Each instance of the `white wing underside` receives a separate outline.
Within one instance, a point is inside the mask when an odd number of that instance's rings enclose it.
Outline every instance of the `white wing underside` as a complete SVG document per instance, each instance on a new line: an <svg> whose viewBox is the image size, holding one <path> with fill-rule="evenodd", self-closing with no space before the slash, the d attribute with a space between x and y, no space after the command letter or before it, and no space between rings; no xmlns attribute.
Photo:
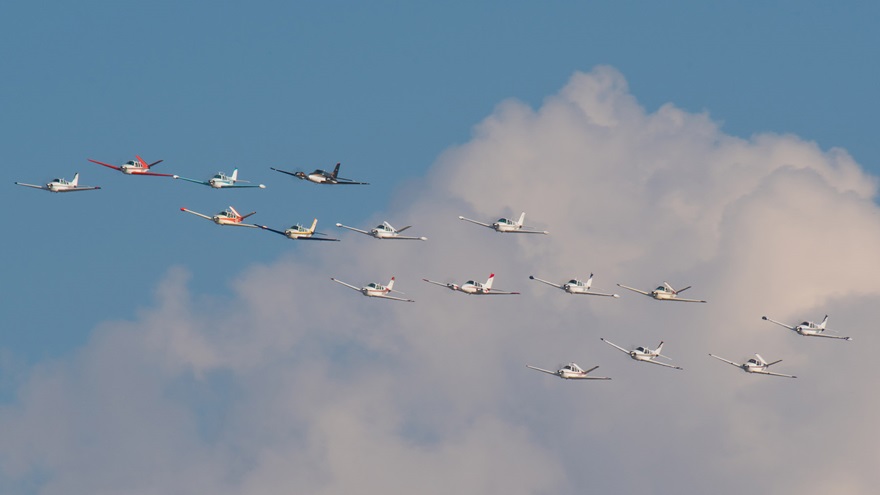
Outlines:
<svg viewBox="0 0 880 495"><path fill-rule="evenodd" d="M558 377L557 372L544 369L536 367L529 365L526 366L529 368L538 371L556 376Z"/></svg>
<svg viewBox="0 0 880 495"><path fill-rule="evenodd" d="M638 289L620 284L617 284L619 287L635 292L651 297L652 297L651 293Z"/></svg>
<svg viewBox="0 0 880 495"><path fill-rule="evenodd" d="M490 224L485 223L481 222L461 216L458 217L458 218L465 221L469 222L485 227L489 228L494 230L494 227Z"/></svg>
<svg viewBox="0 0 880 495"><path fill-rule="evenodd" d="M337 279L331 277L331 280L335 282L345 286L356 291L361 292L361 288L344 282Z"/></svg>
<svg viewBox="0 0 880 495"><path fill-rule="evenodd" d="M630 353L630 351L602 338L599 339L603 341L603 342L607 344L612 346L622 352L627 354L628 356Z"/></svg>
<svg viewBox="0 0 880 495"><path fill-rule="evenodd" d="M342 228L346 229L360 233L371 236L370 232L352 227L347 226L339 223L337 223L336 226Z"/></svg>

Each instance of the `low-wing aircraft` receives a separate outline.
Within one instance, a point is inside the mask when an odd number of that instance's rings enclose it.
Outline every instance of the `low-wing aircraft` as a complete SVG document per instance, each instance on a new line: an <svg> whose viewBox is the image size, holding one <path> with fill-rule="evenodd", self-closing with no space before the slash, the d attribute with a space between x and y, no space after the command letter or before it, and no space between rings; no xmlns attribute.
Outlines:
<svg viewBox="0 0 880 495"><path fill-rule="evenodd" d="M450 290L463 292L469 295L517 295L521 293L515 292L502 291L492 288L495 274L493 272L485 283L480 283L473 280L469 280L461 286L453 283L445 283L434 281L427 279L423 279L423 281L433 284L449 288Z"/></svg>
<svg viewBox="0 0 880 495"><path fill-rule="evenodd" d="M426 241L428 237L421 237L403 236L399 234L412 226L406 226L397 230L386 221L383 221L383 223L368 231L363 230L347 226L337 222L335 226L368 235L378 239L416 240Z"/></svg>
<svg viewBox="0 0 880 495"><path fill-rule="evenodd" d="M663 282L663 285L659 286L651 292L644 291L631 287L620 284L617 284L618 286L653 298L657 300L667 301L705 303L708 301L702 300L678 298L678 294L692 287L690 286L677 290L673 289L667 282Z"/></svg>
<svg viewBox="0 0 880 495"><path fill-rule="evenodd" d="M227 209L212 216L207 215L190 210L186 208L180 208L181 211L187 212L212 221L219 225L236 226L258 228L258 225L242 223L244 220L257 212L252 212L245 215L239 214L231 205Z"/></svg>
<svg viewBox="0 0 880 495"><path fill-rule="evenodd" d="M308 174L301 171L291 172L271 167L269 169L289 175L290 175L302 180L307 180L318 184L341 185L369 185L369 183L363 182L357 182L353 180L340 177L338 175L341 163L337 163L332 174L320 169L318 169Z"/></svg>
<svg viewBox="0 0 880 495"><path fill-rule="evenodd" d="M557 371L552 371L528 365L527 366L528 368L545 373L557 376L563 379L597 380L609 380L612 379L608 377L588 376L588 374L600 366L594 366L588 370L584 370L578 365L572 362L560 367Z"/></svg>
<svg viewBox="0 0 880 495"><path fill-rule="evenodd" d="M797 376L771 372L767 370L769 367L782 361L781 359L770 363L767 363L759 354L755 354L756 358L751 358L744 364L736 363L715 355L709 354L712 357L742 369L746 372L775 376L794 378Z"/></svg>
<svg viewBox="0 0 880 495"><path fill-rule="evenodd" d="M153 176L172 177L172 174L165 174L150 172L150 169L164 160L159 160L149 164L140 157L136 155L136 160L131 160L120 166L117 166L102 162L92 159L88 159L88 161L116 170L128 175L140 175Z"/></svg>
<svg viewBox="0 0 880 495"><path fill-rule="evenodd" d="M578 279L572 279L563 284L556 284L549 281L538 278L532 275L529 278L563 290L569 294L585 295L606 296L616 298L621 297L617 294L597 292L591 290L593 275L591 272L589 279L585 282Z"/></svg>
<svg viewBox="0 0 880 495"><path fill-rule="evenodd" d="M680 370L684 370L681 367L656 361L657 357L669 358L661 354L661 351L664 344L662 340L656 349L651 349L643 346L639 346L632 350L628 350L602 338L599 339L602 341L627 354L636 361L649 363Z"/></svg>
<svg viewBox="0 0 880 495"><path fill-rule="evenodd" d="M762 316L762 319L794 331L802 336L813 337L820 337L852 341L852 337L848 337L826 334L826 326L828 318L827 314L821 323L815 323L811 321L805 321L795 326L790 326L780 322L771 319L766 316Z"/></svg>
<svg viewBox="0 0 880 495"><path fill-rule="evenodd" d="M306 228L300 224L297 224L283 231L273 229L263 225L259 225L260 228L282 235L294 240L336 241L340 239L325 237L314 237L317 236L326 236L327 234L316 232L317 219L314 219L310 228Z"/></svg>
<svg viewBox="0 0 880 495"><path fill-rule="evenodd" d="M78 186L79 173L76 173L71 181L68 181L63 178L55 178L43 186L18 182L14 183L18 185L57 193L92 190L102 189L100 186Z"/></svg>
<svg viewBox="0 0 880 495"><path fill-rule="evenodd" d="M525 216L525 212L523 212L517 221L515 221L505 218L500 218L496 221L490 224L481 222L461 216L458 217L459 219L492 229L501 233L515 233L538 234L549 234L549 231L541 231L526 227L523 224Z"/></svg>
<svg viewBox="0 0 880 495"><path fill-rule="evenodd" d="M396 278L392 277L387 285L388 286L372 282L363 287L357 287L331 277L331 280L361 293L365 296L408 302L415 302L414 300L405 298L395 297L388 294L392 292L402 294L404 293L392 289Z"/></svg>
<svg viewBox="0 0 880 495"><path fill-rule="evenodd" d="M203 181L184 177L177 175L172 175L173 178L204 185L217 189L228 188L258 188L265 189L265 184L249 184L246 181L238 179L238 168L235 168L231 175L227 175L223 172L219 172L207 181Z"/></svg>

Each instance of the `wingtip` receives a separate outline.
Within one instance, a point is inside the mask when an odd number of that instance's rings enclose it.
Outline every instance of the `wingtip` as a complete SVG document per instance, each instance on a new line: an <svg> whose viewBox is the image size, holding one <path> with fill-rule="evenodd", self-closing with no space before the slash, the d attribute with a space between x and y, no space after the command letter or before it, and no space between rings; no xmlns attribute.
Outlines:
<svg viewBox="0 0 880 495"><path fill-rule="evenodd" d="M458 216L458 219L463 220L464 220L464 217L462 216Z"/></svg>
<svg viewBox="0 0 880 495"><path fill-rule="evenodd" d="M612 294L612 297L615 298L620 298L620 295L616 294Z"/></svg>
<svg viewBox="0 0 880 495"><path fill-rule="evenodd" d="M186 208L182 207L181 206L180 211L186 211Z"/></svg>
<svg viewBox="0 0 880 495"><path fill-rule="evenodd" d="M762 316L762 320L768 320L768 317L766 316Z"/></svg>
<svg viewBox="0 0 880 495"><path fill-rule="evenodd" d="M342 224L340 223L336 223L335 226L338 227L342 227Z"/></svg>
<svg viewBox="0 0 880 495"><path fill-rule="evenodd" d="M530 280L534 280L536 278L532 275L530 275L529 278Z"/></svg>
<svg viewBox="0 0 880 495"><path fill-rule="evenodd" d="M267 187L263 184L259 184L259 186L258 187L262 189L264 189Z"/></svg>

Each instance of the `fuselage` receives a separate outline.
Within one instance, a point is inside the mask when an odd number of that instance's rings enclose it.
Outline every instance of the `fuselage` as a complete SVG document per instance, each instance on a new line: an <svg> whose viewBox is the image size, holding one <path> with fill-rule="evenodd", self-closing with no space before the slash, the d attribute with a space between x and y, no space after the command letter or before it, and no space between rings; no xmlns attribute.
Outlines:
<svg viewBox="0 0 880 495"><path fill-rule="evenodd" d="M145 173L149 172L149 168L141 166L138 162L131 160L120 166L121 172L128 175L136 175Z"/></svg>
<svg viewBox="0 0 880 495"><path fill-rule="evenodd" d="M517 230L521 227L510 220L505 218L501 218L492 224L492 228L498 232L509 232Z"/></svg>
<svg viewBox="0 0 880 495"><path fill-rule="evenodd" d="M224 173L216 175L208 181L210 187L218 189L234 185L234 181L230 180Z"/></svg>
<svg viewBox="0 0 880 495"><path fill-rule="evenodd" d="M309 237L313 234L311 231L304 228L301 226L297 225L285 230L284 234L289 238L294 239L301 237Z"/></svg>
<svg viewBox="0 0 880 495"><path fill-rule="evenodd" d="M370 235L376 238L389 238L394 237L397 235L394 231L389 229L383 225L380 225L370 230Z"/></svg>
<svg viewBox="0 0 880 495"><path fill-rule="evenodd" d="M238 225L242 223L242 218L231 214L225 211L217 214L212 217L212 221L219 225Z"/></svg>
<svg viewBox="0 0 880 495"><path fill-rule="evenodd" d="M651 292L651 297L658 300L663 300L674 299L678 296L673 292L669 291L666 287L661 286Z"/></svg>
<svg viewBox="0 0 880 495"><path fill-rule="evenodd" d="M390 291L390 289L380 284L370 283L361 289L361 292L366 296L374 297L378 297L387 296Z"/></svg>
<svg viewBox="0 0 880 495"><path fill-rule="evenodd" d="M464 284L457 289L461 291L469 294L484 293L489 291L483 284L470 280Z"/></svg>
<svg viewBox="0 0 880 495"><path fill-rule="evenodd" d="M581 293L589 292L590 288L585 284L581 280L573 279L563 285L563 289L570 294Z"/></svg>

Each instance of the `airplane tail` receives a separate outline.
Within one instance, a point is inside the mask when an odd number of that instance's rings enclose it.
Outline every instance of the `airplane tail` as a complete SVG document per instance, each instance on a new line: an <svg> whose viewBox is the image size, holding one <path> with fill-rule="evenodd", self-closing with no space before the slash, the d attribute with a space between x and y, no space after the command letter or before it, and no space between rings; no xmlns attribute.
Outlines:
<svg viewBox="0 0 880 495"><path fill-rule="evenodd" d="M490 288L491 290L492 286L494 279L495 274L493 272L489 277L484 285L485 289L489 290Z"/></svg>
<svg viewBox="0 0 880 495"><path fill-rule="evenodd" d="M309 232L314 233L316 228L317 220L316 218L315 218L309 230Z"/></svg>
<svg viewBox="0 0 880 495"><path fill-rule="evenodd" d="M341 163L337 163L332 174L333 179L337 178Z"/></svg>
<svg viewBox="0 0 880 495"><path fill-rule="evenodd" d="M233 182L237 182L238 168L234 169L230 177Z"/></svg>
<svg viewBox="0 0 880 495"><path fill-rule="evenodd" d="M828 314L827 316L826 314L822 322L818 325L816 326L820 329L824 330L826 326L828 318Z"/></svg>
<svg viewBox="0 0 880 495"><path fill-rule="evenodd" d="M664 341L661 341L655 351L658 355L662 352L662 348L664 344Z"/></svg>
<svg viewBox="0 0 880 495"><path fill-rule="evenodd" d="M584 285L585 285L586 289L590 290L592 283L594 274L591 273L590 276Z"/></svg>
<svg viewBox="0 0 880 495"><path fill-rule="evenodd" d="M75 173L75 174L71 182L72 187L73 186L77 186L78 185L79 173ZM827 320L827 317L826 318Z"/></svg>
<svg viewBox="0 0 880 495"><path fill-rule="evenodd" d="M517 225L521 227L524 225L525 212L522 212L520 216L518 222L517 220Z"/></svg>
<svg viewBox="0 0 880 495"><path fill-rule="evenodd" d="M395 281L395 277L392 276L391 279L387 285L387 289L390 291L394 290L393 289L393 286Z"/></svg>

